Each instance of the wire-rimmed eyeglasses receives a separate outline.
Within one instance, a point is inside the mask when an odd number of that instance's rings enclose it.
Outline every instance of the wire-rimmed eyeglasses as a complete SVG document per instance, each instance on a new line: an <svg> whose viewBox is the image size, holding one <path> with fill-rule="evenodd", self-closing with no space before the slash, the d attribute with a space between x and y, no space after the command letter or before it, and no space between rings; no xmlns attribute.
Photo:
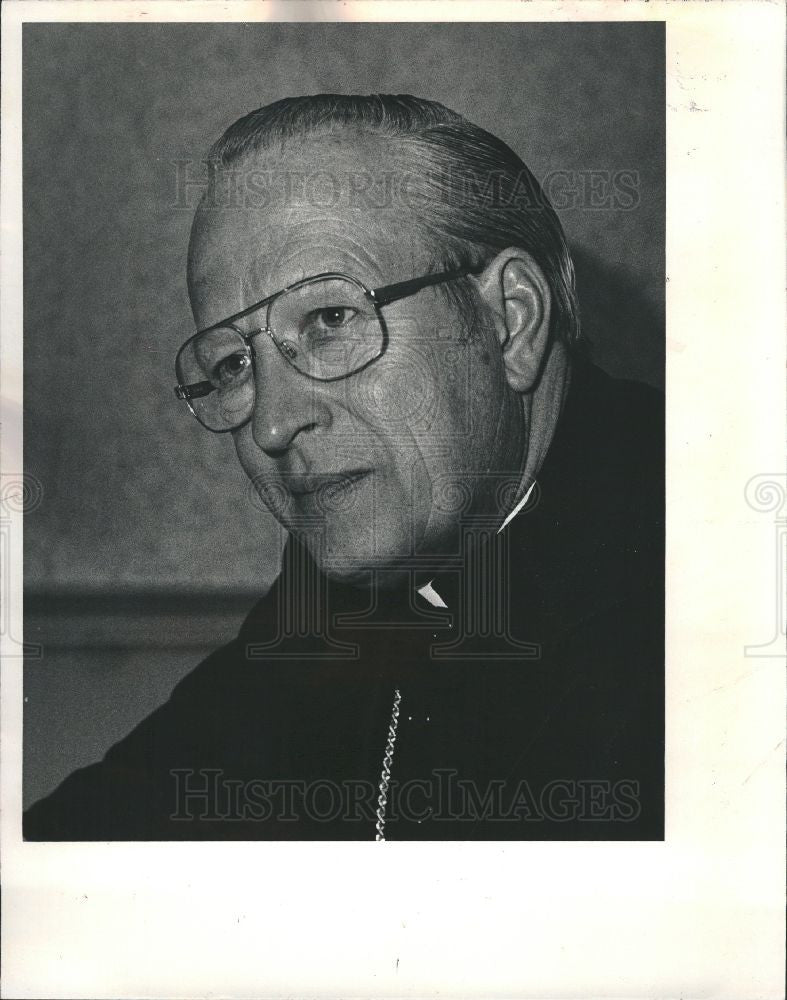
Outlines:
<svg viewBox="0 0 787 1000"><path fill-rule="evenodd" d="M288 363L303 375L321 382L337 381L361 371L383 356L389 339L381 308L429 287L482 271L483 265L439 272L373 289L347 274L331 272L305 278L192 335L181 347L176 356L177 394L206 429L218 433L235 430L249 420L254 408L255 393L253 340L266 332ZM254 317L254 327L246 333L236 324L246 317ZM258 326L255 314L265 309L265 323Z"/></svg>

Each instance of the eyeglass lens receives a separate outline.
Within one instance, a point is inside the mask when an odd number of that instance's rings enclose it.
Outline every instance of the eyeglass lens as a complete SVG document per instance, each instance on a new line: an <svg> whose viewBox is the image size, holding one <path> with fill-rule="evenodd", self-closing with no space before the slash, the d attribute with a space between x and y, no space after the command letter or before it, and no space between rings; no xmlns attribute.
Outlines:
<svg viewBox="0 0 787 1000"><path fill-rule="evenodd" d="M278 296L267 309L267 326L276 345L293 367L315 379L330 380L344 377L357 371L380 355L384 345L384 331L377 311L361 286L341 277L305 282ZM245 422L252 413L255 392L251 350L240 332L232 327L219 327L194 338L185 345L178 357L178 377L182 384L209 383L213 390L191 398L190 405L200 421L211 430L228 430ZM249 323L263 325L259 316L251 315Z"/></svg>

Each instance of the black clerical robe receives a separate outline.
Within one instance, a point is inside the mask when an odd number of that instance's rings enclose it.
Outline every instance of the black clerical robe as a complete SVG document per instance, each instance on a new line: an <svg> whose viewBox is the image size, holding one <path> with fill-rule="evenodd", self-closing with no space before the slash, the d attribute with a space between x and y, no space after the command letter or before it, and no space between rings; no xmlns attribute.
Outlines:
<svg viewBox="0 0 787 1000"><path fill-rule="evenodd" d="M467 519L456 554L431 581L447 608L436 607L418 593L421 571L395 591L354 588L325 579L293 538L286 546L283 571L268 594L252 609L236 639L201 662L175 689L170 699L109 751L101 762L79 770L24 815L24 838L31 840L375 839L592 840L662 839L663 835L664 675L664 580L663 397L645 386L614 380L584 361L577 361L557 431L531 497L523 510L498 534L497 525Z"/></svg>

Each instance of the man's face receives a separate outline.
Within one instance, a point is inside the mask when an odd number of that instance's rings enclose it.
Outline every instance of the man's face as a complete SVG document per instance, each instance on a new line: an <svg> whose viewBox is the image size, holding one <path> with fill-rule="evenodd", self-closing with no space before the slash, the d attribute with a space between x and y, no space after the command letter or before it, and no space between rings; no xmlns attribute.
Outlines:
<svg viewBox="0 0 787 1000"><path fill-rule="evenodd" d="M322 568L331 575L350 580L368 567L388 568L413 554L441 554L455 545L460 515L468 510L494 512L500 472L511 474L522 467L524 432L518 400L505 381L499 344L491 326L469 331L443 289L430 287L381 309L389 339L384 354L366 369L339 381L318 383L292 368L265 334L255 337L255 402L251 420L232 434L241 464L276 517L287 529L301 535ZM363 196L361 174L377 178L398 171L389 148L376 140L334 137L315 138L280 155L265 154L236 166L244 179L271 177L265 197L253 204L200 208L193 228L189 259L189 287L196 324L201 329L303 278L327 272L342 272L373 288L443 269L418 237L413 211L398 197ZM245 333L265 323L258 315L238 322Z"/></svg>

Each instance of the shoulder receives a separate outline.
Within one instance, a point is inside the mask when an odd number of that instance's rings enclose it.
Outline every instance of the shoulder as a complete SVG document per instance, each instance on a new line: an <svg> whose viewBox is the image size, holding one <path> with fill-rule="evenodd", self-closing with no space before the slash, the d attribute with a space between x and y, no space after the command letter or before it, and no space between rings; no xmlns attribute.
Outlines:
<svg viewBox="0 0 787 1000"><path fill-rule="evenodd" d="M658 390L642 383L614 378L585 360L579 359L573 365L569 389L542 475L544 483L552 482L573 502L580 502L586 513L597 504L606 512L630 510L643 503L652 508L654 515L663 503L664 461L664 395Z"/></svg>
<svg viewBox="0 0 787 1000"><path fill-rule="evenodd" d="M661 391L649 385L631 380L614 378L598 367L581 358L572 365L572 377L564 413L560 418L564 428L585 444L592 440L592 452L602 455L612 451L623 452L635 463L661 459L664 435L665 399Z"/></svg>
<svg viewBox="0 0 787 1000"><path fill-rule="evenodd" d="M573 367L570 386L553 441L538 478L538 501L517 530L524 565L530 567L529 576L537 581L544 606L561 610L566 623L592 619L606 608L621 607L621 602L637 594L637 600L652 601L662 584L664 552L664 395L649 386L614 378L583 360Z"/></svg>

